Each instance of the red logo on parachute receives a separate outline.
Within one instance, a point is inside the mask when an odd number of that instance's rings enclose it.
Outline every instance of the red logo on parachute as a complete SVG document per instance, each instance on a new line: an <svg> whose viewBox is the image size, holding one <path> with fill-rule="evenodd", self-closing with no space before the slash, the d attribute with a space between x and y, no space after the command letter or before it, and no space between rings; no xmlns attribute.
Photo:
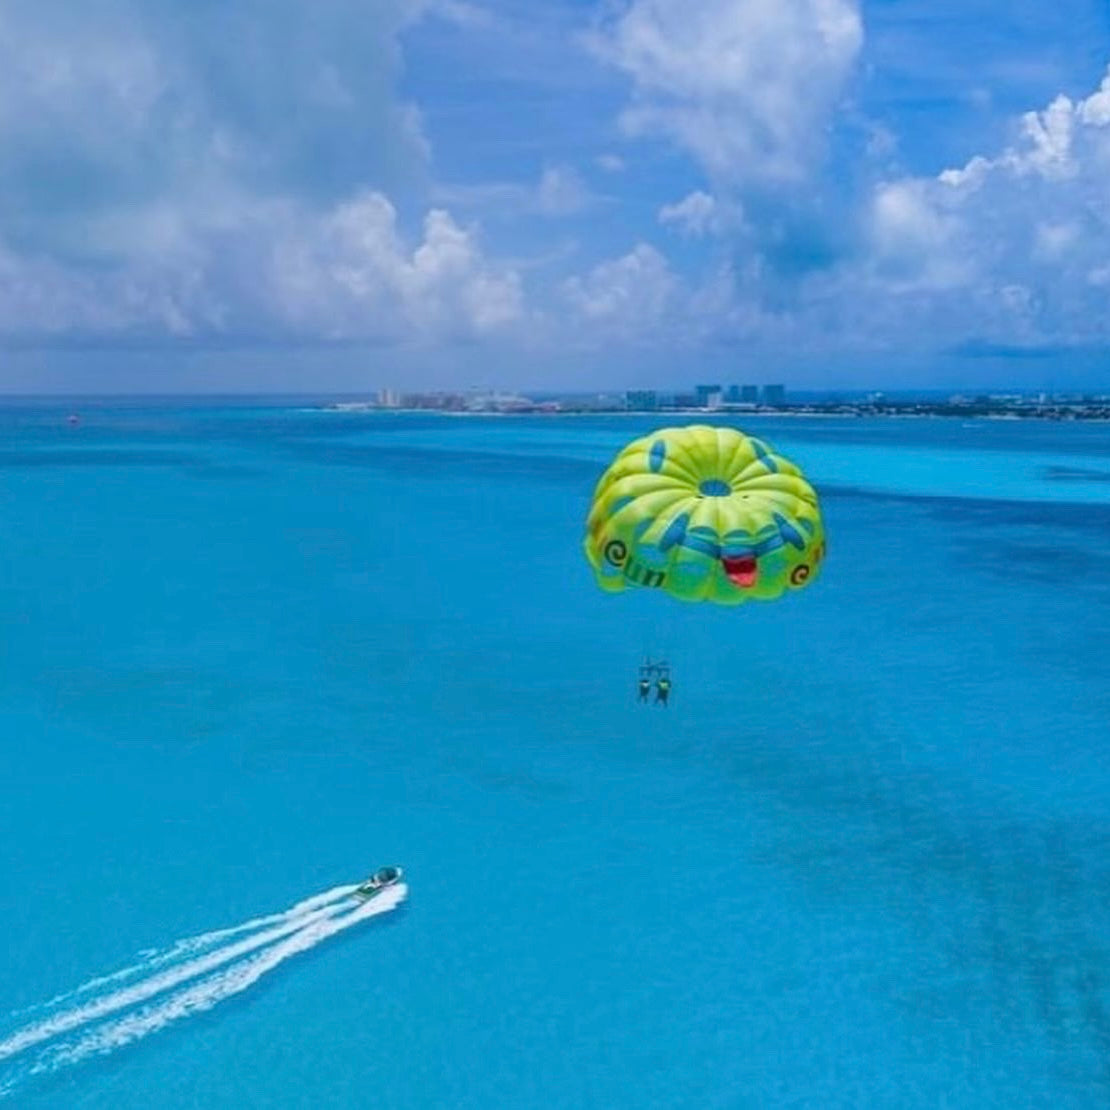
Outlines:
<svg viewBox="0 0 1110 1110"><path fill-rule="evenodd" d="M736 558L722 557L722 562L726 575L733 583L742 588L750 588L755 585L758 573L758 565L755 556L734 557Z"/></svg>

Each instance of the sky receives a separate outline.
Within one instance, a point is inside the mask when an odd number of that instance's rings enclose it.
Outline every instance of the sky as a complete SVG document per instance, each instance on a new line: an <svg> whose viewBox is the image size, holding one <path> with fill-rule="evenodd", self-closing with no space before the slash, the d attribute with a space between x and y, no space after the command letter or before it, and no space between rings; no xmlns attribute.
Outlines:
<svg viewBox="0 0 1110 1110"><path fill-rule="evenodd" d="M1110 389L1110 5L1101 0L313 0L0 0L0 390L11 392L303 392L390 389L623 389L775 381L797 388L1016 387Z"/></svg>

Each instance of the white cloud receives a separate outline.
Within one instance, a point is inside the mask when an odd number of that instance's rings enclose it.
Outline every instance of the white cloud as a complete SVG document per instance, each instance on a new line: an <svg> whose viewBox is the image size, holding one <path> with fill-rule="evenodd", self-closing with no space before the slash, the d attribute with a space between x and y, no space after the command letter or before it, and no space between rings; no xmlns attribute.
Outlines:
<svg viewBox="0 0 1110 1110"><path fill-rule="evenodd" d="M133 0L74 5L62 0L12 1L0 6L0 190L8 201L0 233L18 219L22 238L49 225L57 243L59 207L77 215L124 200L138 204L190 187L197 177L219 172L295 195L323 188L335 197L404 167L419 169L427 151L417 111L398 97L395 86L401 63L397 34L421 14L423 0L379 0L373 20L364 20L357 0L333 0L318 11L281 3L260 20L250 8L187 5L170 18Z"/></svg>
<svg viewBox="0 0 1110 1110"><path fill-rule="evenodd" d="M682 350L739 339L771 349L947 344L970 338L1028 344L1110 338L1110 74L1086 99L1061 96L1015 120L1008 136L959 167L926 176L889 176L849 207L843 196L790 190L819 156L830 114L856 62L862 38L857 0L622 0L593 36L595 48L630 77L631 97L622 120L630 133L665 137L699 160L710 183L660 207L635 197L626 214L684 235L718 238L669 260L633 233L616 248L607 246L622 224L563 222L612 202L590 188L591 177L617 192L626 162L609 151L588 162L534 164L527 179L434 189L431 210L397 202L432 164L420 112L397 95L398 33L423 12L491 34L506 10L458 0L382 0L369 28L355 0L339 0L319 11L284 5L248 35L244 12L229 7L220 35L189 6L176 32L138 15L136 0L104 0L91 11L59 0L0 2L0 334L26 336L143 335L379 339L410 343L499 337L547 351L561 346ZM866 173L888 165L897 149L895 135L873 126ZM532 256L515 262L490 255L474 216L518 249ZM249 41L255 66L228 62ZM417 171L386 183L400 162ZM708 256L706 272L679 271ZM746 214L729 198L744 193Z"/></svg>
<svg viewBox="0 0 1110 1110"><path fill-rule="evenodd" d="M194 319L219 317L217 309L197 294L193 273L179 269L175 275L156 274L143 267L110 279L66 268L45 257L28 259L0 244L0 335L51 337L77 332L84 334L112 334L153 327L167 336L185 336L191 332Z"/></svg>
<svg viewBox="0 0 1110 1110"><path fill-rule="evenodd" d="M663 134L693 154L713 178L725 181L798 179L820 148L824 125L859 52L864 37L857 0L631 0L616 18L603 25L591 41L600 55L629 74L633 82L633 100L620 119L631 135Z"/></svg>
<svg viewBox="0 0 1110 1110"><path fill-rule="evenodd" d="M540 215L546 217L565 217L580 214L601 202L603 198L593 192L578 172L570 165L547 166L535 183L496 181L462 185L439 185L432 189L433 199L438 203L479 210L486 210L498 216Z"/></svg>
<svg viewBox="0 0 1110 1110"><path fill-rule="evenodd" d="M1035 177L1058 181L1076 177L1091 169L1096 164L1105 169L1110 158L1110 70L1097 90L1085 99L1076 102L1060 94L1044 110L1026 112L1021 119L1020 134L1021 142L994 158L976 155L962 168L945 170L939 176L939 180L952 187L978 187L991 177Z"/></svg>
<svg viewBox="0 0 1110 1110"><path fill-rule="evenodd" d="M1110 287L1110 264L1106 265L1096 266L1088 272L1087 277L1089 284L1099 287Z"/></svg>
<svg viewBox="0 0 1110 1110"><path fill-rule="evenodd" d="M1075 222L1041 222L1036 225L1034 240L1034 256L1047 261L1062 258L1075 246L1081 231Z"/></svg>
<svg viewBox="0 0 1110 1110"><path fill-rule="evenodd" d="M478 28L487 29L496 27L498 22L493 12L486 7L463 0L427 0L425 7L428 13L456 26L468 29Z"/></svg>
<svg viewBox="0 0 1110 1110"><path fill-rule="evenodd" d="M486 333L511 323L522 309L517 272L484 258L475 232L435 209L426 216L421 237L406 243L383 181L411 181L431 157L418 108L395 94L400 58L397 35L428 9L426 0L381 0L368 22L357 0L334 0L318 11L281 3L260 22L247 9L190 7L168 20L130 0L110 0L85 8L58 0L0 4L0 317L0 332L27 337L127 333L173 336L281 334L426 337ZM550 208L568 210L576 201L576 176L556 171L543 195ZM481 21L483 10L461 0L440 0L439 13L458 21Z"/></svg>
<svg viewBox="0 0 1110 1110"><path fill-rule="evenodd" d="M865 149L868 156L877 161L881 161L890 157L896 152L898 145L897 137L889 128L873 121L868 121L865 125L867 136Z"/></svg>
<svg viewBox="0 0 1110 1110"><path fill-rule="evenodd" d="M1078 115L1083 123L1093 127L1105 127L1110 126L1110 71L1109 69L1098 90L1080 103L1078 107Z"/></svg>
<svg viewBox="0 0 1110 1110"><path fill-rule="evenodd" d="M902 178L877 187L870 208L870 251L864 261L839 276L849 287L853 279L881 292L877 300L896 321L900 297L928 295L916 303L917 321L935 335L969 334L1003 341L1080 342L1110 338L1110 314L1097 279L1110 249L1110 71L1098 90L1084 100L1057 96L1044 110L1026 112L1020 119L1015 143L994 156L976 155L960 168L946 170L934 177Z"/></svg>
<svg viewBox="0 0 1110 1110"><path fill-rule="evenodd" d="M718 205L714 198L701 190L696 190L687 195L683 200L670 205L663 206L658 213L659 222L664 225L674 225L686 233L695 236L705 235L716 228L718 216Z"/></svg>
<svg viewBox="0 0 1110 1110"><path fill-rule="evenodd" d="M945 289L963 284L967 277L963 256L952 247L961 233L956 217L933 203L927 184L916 180L903 180L880 185L874 195L869 231L870 262L890 282L890 292L902 292L912 289Z"/></svg>
<svg viewBox="0 0 1110 1110"><path fill-rule="evenodd" d="M544 169L536 193L536 206L539 212L545 215L556 216L574 215L591 206L595 199L579 174L572 167L561 166Z"/></svg>
<svg viewBox="0 0 1110 1110"><path fill-rule="evenodd" d="M113 268L90 276L81 269L15 255L11 250L0 250L0 332L35 335L138 333L177 336L256 334L260 329L275 335L333 339L439 340L488 334L511 325L523 313L520 277L513 268L488 261L482 254L475 231L460 227L445 210L432 210L425 216L421 238L408 244L398 228L396 210L381 192L367 191L320 214L286 199L261 200L249 195L213 197L190 212L164 207L130 215L112 241L127 253Z"/></svg>
<svg viewBox="0 0 1110 1110"><path fill-rule="evenodd" d="M566 283L563 289L582 322L577 340L602 346L614 337L646 340L658 349L695 349L741 342L750 350L819 357L834 351L900 357L973 343L1028 349L1110 343L1110 73L1099 89L1084 100L1055 99L1044 109L1016 120L1014 144L970 160L962 169L924 177L899 177L877 184L860 205L856 246L836 263L776 281L772 263L760 253L759 239L746 233L728 238L728 262L696 278L677 274L659 252L645 244ZM721 200L699 190L658 213L661 221L678 228L702 228L721 218Z"/></svg>
<svg viewBox="0 0 1110 1110"><path fill-rule="evenodd" d="M631 338L642 338L661 326L680 285L662 254L649 244L639 243L633 250L621 257L598 263L588 274L568 279L564 285L564 294L575 312L588 324L600 332L619 332Z"/></svg>

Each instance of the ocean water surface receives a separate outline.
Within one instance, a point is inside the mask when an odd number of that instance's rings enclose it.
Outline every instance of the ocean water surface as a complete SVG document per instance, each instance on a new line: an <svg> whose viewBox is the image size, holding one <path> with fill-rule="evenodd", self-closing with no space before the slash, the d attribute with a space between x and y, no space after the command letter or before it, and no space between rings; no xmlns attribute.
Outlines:
<svg viewBox="0 0 1110 1110"><path fill-rule="evenodd" d="M481 418L321 411L308 405L83 402L74 427L60 404L28 401L0 408L0 915L0 1093L10 1106L155 1110L162 1107L619 1108L1104 1107L1110 1100L1110 426L993 421L746 418L741 424L804 467L821 494L830 550L818 581L781 602L728 609L597 590L580 548L588 499L604 465L626 441L664 422L643 416ZM668 710L634 703L636 669L644 653L668 655L676 684ZM404 865L406 885L362 906L350 886L385 862Z"/></svg>

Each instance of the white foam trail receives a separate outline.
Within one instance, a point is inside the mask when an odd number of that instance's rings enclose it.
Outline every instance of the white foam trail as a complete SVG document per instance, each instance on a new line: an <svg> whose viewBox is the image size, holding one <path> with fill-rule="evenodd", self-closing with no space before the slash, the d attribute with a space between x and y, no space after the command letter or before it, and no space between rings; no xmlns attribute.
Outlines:
<svg viewBox="0 0 1110 1110"><path fill-rule="evenodd" d="M305 916L314 910L345 900L355 891L357 884L345 884L303 900L284 911L254 918L240 924L177 940L165 950L149 949L141 953L140 962L103 976L96 977L72 990L57 995L46 1002L15 1012L21 1014L48 1009L105 986L147 973L190 954L204 949L233 936L273 925L281 924Z"/></svg>
<svg viewBox="0 0 1110 1110"><path fill-rule="evenodd" d="M235 935L272 925L294 920L331 904L344 901L352 895L357 888L357 884L346 884L298 902L285 911L255 918L237 925L223 928L178 941L164 954L157 957L163 963L182 954L208 947L217 942Z"/></svg>
<svg viewBox="0 0 1110 1110"><path fill-rule="evenodd" d="M31 1074L50 1072L93 1055L108 1053L151 1034L181 1018L205 1011L248 988L291 957L314 947L324 940L369 918L395 909L408 895L407 885L402 883L387 889L370 901L340 915L331 915L304 925L291 936L254 956L188 987L157 1004L99 1027L70 1045L61 1045L47 1051L31 1070Z"/></svg>
<svg viewBox="0 0 1110 1110"><path fill-rule="evenodd" d="M287 936L321 919L334 916L347 905L346 901L333 901L318 908L283 921L281 925L258 932L244 940L221 948L74 1009L68 1010L18 1031L0 1042L0 1061L34 1045L99 1019L119 1009L136 1004Z"/></svg>

